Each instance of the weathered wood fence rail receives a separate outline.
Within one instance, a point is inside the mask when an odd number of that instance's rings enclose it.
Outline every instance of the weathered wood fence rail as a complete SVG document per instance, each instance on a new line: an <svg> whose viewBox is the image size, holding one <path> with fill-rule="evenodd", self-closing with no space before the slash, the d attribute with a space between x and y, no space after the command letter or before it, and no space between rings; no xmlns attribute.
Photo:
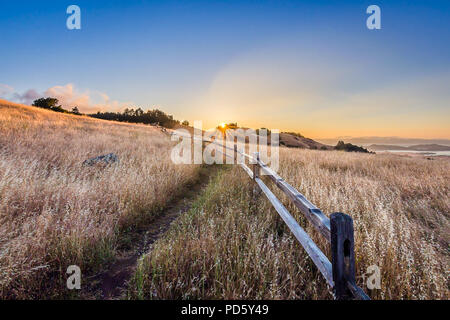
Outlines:
<svg viewBox="0 0 450 320"><path fill-rule="evenodd" d="M242 163L240 165L257 184L284 221L305 250L324 277L328 284L332 288L337 299L351 299L368 300L370 299L361 288L356 285L355 272L354 239L353 220L349 215L342 213L335 213L331 214L331 219L325 216L323 212L310 202L299 192L259 159L259 155L257 152L253 157L240 153L249 159L249 162L254 162L252 171L246 164ZM330 261L293 217L280 201L271 191L261 179L260 174L261 170L265 171L265 175L273 181L279 189L283 191L299 210L323 237L330 243L331 247L332 261Z"/></svg>
<svg viewBox="0 0 450 320"><path fill-rule="evenodd" d="M238 163L250 177L257 184L308 254L329 285L333 290L336 299L347 299L370 300L364 291L356 285L355 272L354 237L353 220L349 215L337 212L332 214L329 218L318 208L305 198L302 194L289 184L261 160L257 152L252 156L238 150L235 144L233 149L211 140L201 140L216 144L225 149L233 150L233 158L237 158L238 154L246 158L253 167L251 170L244 162ZM314 227L327 241L330 245L331 251L331 262L294 218L281 202L266 185L261 178L261 170L285 194ZM225 156L230 157L229 153L218 150Z"/></svg>

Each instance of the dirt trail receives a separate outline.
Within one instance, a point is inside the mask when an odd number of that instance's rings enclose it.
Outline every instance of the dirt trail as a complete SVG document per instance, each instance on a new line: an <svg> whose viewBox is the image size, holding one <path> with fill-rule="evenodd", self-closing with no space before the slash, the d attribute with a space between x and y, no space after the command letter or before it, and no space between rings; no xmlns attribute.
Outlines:
<svg viewBox="0 0 450 320"><path fill-rule="evenodd" d="M201 169L199 181L187 189L183 196L171 203L150 225L146 226L143 230L137 231L131 235L130 245L127 249L120 250L114 262L110 264L108 270L87 278L88 287L82 294L82 299L102 299L111 300L125 298L127 284L134 272L140 257L151 250L151 245L164 234L179 215L188 211L197 197L198 197L207 185L211 176L217 173L217 168L210 167Z"/></svg>

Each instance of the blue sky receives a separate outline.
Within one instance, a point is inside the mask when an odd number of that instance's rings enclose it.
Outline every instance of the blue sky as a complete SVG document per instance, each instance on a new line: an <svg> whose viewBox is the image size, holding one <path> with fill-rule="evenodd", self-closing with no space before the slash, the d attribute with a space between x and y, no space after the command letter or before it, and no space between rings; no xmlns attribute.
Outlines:
<svg viewBox="0 0 450 320"><path fill-rule="evenodd" d="M191 1L0 1L0 8L0 97L25 102L36 95L57 95L67 106L78 104L85 111L104 109L118 110L130 104L146 109L156 105L180 119L203 120L207 127L223 121L236 121L243 125L257 127L261 126L302 132L312 137L357 136L373 135L436 138L450 138L450 1ZM81 9L82 30L66 29L66 7L76 3ZM367 30L365 9L373 3L381 7L381 30Z"/></svg>

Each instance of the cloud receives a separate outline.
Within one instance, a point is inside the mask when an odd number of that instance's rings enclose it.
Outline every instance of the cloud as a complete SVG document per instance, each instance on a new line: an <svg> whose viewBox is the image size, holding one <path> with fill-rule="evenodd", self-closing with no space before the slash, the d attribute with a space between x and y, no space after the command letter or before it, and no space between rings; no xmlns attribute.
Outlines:
<svg viewBox="0 0 450 320"><path fill-rule="evenodd" d="M33 101L43 96L37 92L37 91L33 89L29 89L22 94L16 93L13 94L13 100L17 101L21 103L29 105L32 104Z"/></svg>
<svg viewBox="0 0 450 320"><path fill-rule="evenodd" d="M133 103L127 102L120 102L115 100L111 100L107 94L101 92L85 90L87 91L81 91L76 89L73 84L67 84L63 86L55 86L50 88L45 91L44 95L57 98L62 106L67 109L70 109L76 106L81 112L90 113L100 111L118 111Z"/></svg>
<svg viewBox="0 0 450 320"><path fill-rule="evenodd" d="M35 89L30 89L21 94L19 93L13 93L11 99L14 101L30 105L35 100L42 97L53 97L58 99L61 106L69 111L74 107L78 107L79 110L84 113L94 113L98 111L118 111L123 109L128 106L133 105L131 102L120 102L115 100L111 100L108 95L102 92L86 90L80 90L70 83L65 85L59 85L49 88L42 93L38 93ZM9 86L0 84L0 96L3 96L12 92L13 88Z"/></svg>
<svg viewBox="0 0 450 320"><path fill-rule="evenodd" d="M75 89L73 84L68 84L64 86L55 86L48 89L44 92L45 96L57 98L62 106L66 108L78 107L80 110L80 112L83 108L85 112L89 109L93 108L93 103L92 105L90 96L88 92L77 92Z"/></svg>
<svg viewBox="0 0 450 320"><path fill-rule="evenodd" d="M1 84L0 82L0 97L4 98L5 97L9 94L13 92L14 90L14 88L5 84Z"/></svg>

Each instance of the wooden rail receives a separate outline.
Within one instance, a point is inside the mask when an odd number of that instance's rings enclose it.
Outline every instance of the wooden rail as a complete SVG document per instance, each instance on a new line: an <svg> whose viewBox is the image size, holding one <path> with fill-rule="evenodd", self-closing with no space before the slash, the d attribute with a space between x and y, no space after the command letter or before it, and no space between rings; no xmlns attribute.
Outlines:
<svg viewBox="0 0 450 320"><path fill-rule="evenodd" d="M363 290L356 285L355 274L354 237L353 220L349 215L342 213L333 213L329 218L318 208L309 201L298 191L264 163L260 159L257 152L252 156L239 151L235 144L233 149L210 139L202 141L213 143L223 148L235 151L233 157L239 153L253 163L252 170L244 163L239 164L250 177L259 187L315 264L325 279L328 285L332 288L336 299L347 299L370 300ZM331 262L289 212L282 203L272 192L261 179L261 171L286 195L314 227L327 241L330 245L332 258ZM231 157L225 152L218 150L225 156Z"/></svg>
<svg viewBox="0 0 450 320"><path fill-rule="evenodd" d="M248 155L240 153L253 162L253 171L242 163L241 166L257 184L263 192L305 250L313 261L329 285L333 288L336 299L347 299L370 300L363 290L356 285L355 274L354 239L353 221L351 217L342 213L333 213L330 219L319 209L310 202L299 192L259 159L259 154L257 153L252 157ZM325 255L292 216L289 212L264 183L260 177L260 170L263 170L268 177L282 190L300 211L312 224L315 228L331 245L332 261L331 263Z"/></svg>

